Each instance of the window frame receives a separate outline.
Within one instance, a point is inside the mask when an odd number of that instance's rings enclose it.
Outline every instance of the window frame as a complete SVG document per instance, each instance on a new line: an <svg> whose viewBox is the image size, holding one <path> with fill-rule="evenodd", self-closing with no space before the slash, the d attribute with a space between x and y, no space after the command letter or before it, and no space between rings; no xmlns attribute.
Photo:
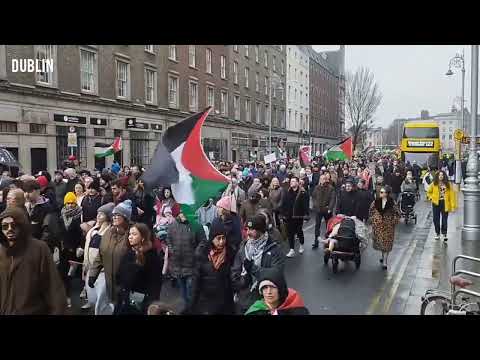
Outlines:
<svg viewBox="0 0 480 360"><path fill-rule="evenodd" d="M206 88L206 105L207 107L210 106L212 107L212 111L216 110L215 109L215 87L210 85L207 85ZM212 92L212 104L209 103L209 90L213 91Z"/></svg>
<svg viewBox="0 0 480 360"><path fill-rule="evenodd" d="M244 45L245 51L245 57L248 58L249 56L249 45Z"/></svg>
<svg viewBox="0 0 480 360"><path fill-rule="evenodd" d="M245 117L245 121L247 122L251 122L251 99L249 98L245 98Z"/></svg>
<svg viewBox="0 0 480 360"><path fill-rule="evenodd" d="M259 45L255 45L255 61L258 65L259 61L259 51L260 53Z"/></svg>
<svg viewBox="0 0 480 360"><path fill-rule="evenodd" d="M236 61L234 61L232 67L233 65L233 83L236 85L238 85L238 62Z"/></svg>
<svg viewBox="0 0 480 360"><path fill-rule="evenodd" d="M188 103L189 107L189 111L193 112L197 112L198 110L199 89L199 85L198 81L190 79L189 80L189 85L188 89L189 93L189 101ZM192 89L195 88L191 85L195 85L196 89L195 104L194 103L192 107Z"/></svg>
<svg viewBox="0 0 480 360"><path fill-rule="evenodd" d="M245 67L244 72L245 88L249 89L249 69L250 71L249 67Z"/></svg>
<svg viewBox="0 0 480 360"><path fill-rule="evenodd" d="M178 56L177 45L169 45L169 48L168 59L173 61L178 62ZM172 51L172 49L174 53L174 57L171 56Z"/></svg>
<svg viewBox="0 0 480 360"><path fill-rule="evenodd" d="M42 73L35 73L35 84L37 85L55 88L58 87L57 68L56 63L57 65L57 45L34 45L34 55L35 59L40 59L38 60L44 59L38 57L40 50L45 50L41 52L47 56L47 52L46 48L42 48L40 47L50 46L52 51L52 57L54 65L52 73L48 73L51 77L51 81L46 82L39 80L39 77L42 76Z"/></svg>
<svg viewBox="0 0 480 360"><path fill-rule="evenodd" d="M154 49L154 45L144 45L144 48L145 52L152 54L155 54Z"/></svg>
<svg viewBox="0 0 480 360"><path fill-rule="evenodd" d="M227 64L226 57L225 55L221 55L220 60L221 65L220 68L220 73L221 79L226 79L226 70Z"/></svg>
<svg viewBox="0 0 480 360"><path fill-rule="evenodd" d="M190 68L192 68L196 69L196 46L194 45L188 45L188 64ZM193 51L193 66L192 63L192 49Z"/></svg>
<svg viewBox="0 0 480 360"><path fill-rule="evenodd" d="M168 73L168 101L169 108L178 109L179 107L179 76ZM175 103L171 102L171 89L172 91L171 84L171 79L175 79L176 80L175 97Z"/></svg>
<svg viewBox="0 0 480 360"><path fill-rule="evenodd" d="M94 95L98 95L98 51L81 47L79 48L80 64L80 87L81 93L89 94ZM94 90L92 91L87 90L83 89L83 85L82 83L83 79L82 74L83 70L82 69L82 52L90 53L94 55L93 76L93 84Z"/></svg>
<svg viewBox="0 0 480 360"><path fill-rule="evenodd" d="M212 65L213 59L213 53L212 49L208 48L206 48L205 60L206 62L206 73L211 74L213 73L213 63Z"/></svg>
<svg viewBox="0 0 480 360"><path fill-rule="evenodd" d="M116 95L117 99L126 100L130 100L131 96L131 79L130 62L124 60L116 59L116 90ZM126 66L126 73L127 77L126 82L126 96L123 96L119 95L119 63L127 65Z"/></svg>
<svg viewBox="0 0 480 360"><path fill-rule="evenodd" d="M157 86L157 74L158 76L156 69L150 67L146 67L144 68L145 88L145 102L146 104L155 105L158 103L157 99L158 95ZM153 88L152 101L148 101L147 99L148 83L148 74L149 72L153 73Z"/></svg>
<svg viewBox="0 0 480 360"><path fill-rule="evenodd" d="M234 94L233 102L234 114L234 119L239 121L240 119L241 114L240 107L241 99L240 95L236 94ZM236 105L238 106L235 106Z"/></svg>
<svg viewBox="0 0 480 360"><path fill-rule="evenodd" d="M222 116L224 116L228 117L228 91L222 89L220 93L220 112Z"/></svg>

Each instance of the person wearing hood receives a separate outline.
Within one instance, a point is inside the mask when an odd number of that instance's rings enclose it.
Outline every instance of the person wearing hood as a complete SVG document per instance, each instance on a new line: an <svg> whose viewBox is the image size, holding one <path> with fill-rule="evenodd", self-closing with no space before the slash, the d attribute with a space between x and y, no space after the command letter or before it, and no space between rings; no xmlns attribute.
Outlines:
<svg viewBox="0 0 480 360"><path fill-rule="evenodd" d="M152 195L145 190L145 185L143 179L137 179L135 187L133 193L137 207L138 216L137 221L146 224L150 228L152 228L154 223L154 200ZM134 171L134 176L139 176L138 167L133 167Z"/></svg>
<svg viewBox="0 0 480 360"><path fill-rule="evenodd" d="M259 278L259 292L262 298L258 300L246 311L245 315L308 315L310 314L308 310L305 306L304 302L301 296L296 290L287 287L287 284L284 276L282 272L275 269L262 269Z"/></svg>
<svg viewBox="0 0 480 360"><path fill-rule="evenodd" d="M211 198L203 205L205 206L200 207L197 211L198 220L202 226L205 226L210 227L214 219L217 215L217 209L215 205L214 206L214 202L213 198Z"/></svg>
<svg viewBox="0 0 480 360"><path fill-rule="evenodd" d="M345 185L345 190L342 190L340 194L338 199L337 204L336 214L342 214L348 216L354 216L357 212L358 201L357 194L353 187L353 182L347 181Z"/></svg>
<svg viewBox="0 0 480 360"><path fill-rule="evenodd" d="M151 231L147 225L142 223L136 223L130 227L126 254L122 258L117 275L117 280L120 291L118 295L118 301L115 307L114 315L118 314L122 314L126 315L131 314L146 314L149 305L154 301L159 301L162 284L162 274L163 262L162 258L158 255L153 246ZM130 305L132 300L136 302L136 308Z"/></svg>
<svg viewBox="0 0 480 360"><path fill-rule="evenodd" d="M118 299L119 289L116 276L121 260L128 249L128 239L130 224L132 213L132 202L128 199L123 202L116 205L113 210L112 225L104 234L101 241L98 254L90 268L90 272L88 280L88 285L91 289L95 287L95 283L103 267L104 270L108 298L113 312L114 306Z"/></svg>
<svg viewBox="0 0 480 360"><path fill-rule="evenodd" d="M259 192L254 192L250 194L249 193L249 198L243 202L241 207L239 216L243 224L245 224L247 219L254 216L259 208L261 207L260 204L261 196Z"/></svg>
<svg viewBox="0 0 480 360"><path fill-rule="evenodd" d="M14 207L9 207L0 216L2 232L0 238L0 315L65 315L67 311L67 300L64 287L48 247L45 242L32 238L30 224L23 211Z"/></svg>
<svg viewBox="0 0 480 360"><path fill-rule="evenodd" d="M11 207L15 207L21 209L24 213L28 220L28 213L25 206L25 194L23 190L19 188L14 188L16 189L10 189L7 194L5 203L6 207L7 208Z"/></svg>
<svg viewBox="0 0 480 360"><path fill-rule="evenodd" d="M88 309L93 305L95 310L95 315L111 315L111 311L107 294L105 279L105 273L102 269L92 289L88 285L88 280L90 276L90 269L99 252L99 249L103 235L110 229L112 218L112 213L115 206L113 202L112 203L108 203L98 208L95 225L90 229L86 235L84 254L83 269L88 302L81 309Z"/></svg>
<svg viewBox="0 0 480 360"><path fill-rule="evenodd" d="M271 182L270 186L268 199L269 199L272 206L274 225L278 229L280 226L280 216L282 205L283 200L285 192L283 188L281 188L280 183L278 178L274 177Z"/></svg>
<svg viewBox="0 0 480 360"><path fill-rule="evenodd" d="M228 196L223 196L216 204L217 212L217 216L212 220L211 226L219 227L221 223L226 230L227 241L228 245L232 248L234 253L236 253L239 247L242 240L242 236L241 225L240 219L236 212L235 200Z"/></svg>
<svg viewBox="0 0 480 360"><path fill-rule="evenodd" d="M40 195L40 186L36 180L26 180L24 184L25 197L26 201L25 205L32 228L32 236L35 238L46 242L53 253L54 248L58 246L59 238L59 223L57 215L49 202L49 200Z"/></svg>
<svg viewBox="0 0 480 360"><path fill-rule="evenodd" d="M312 195L313 203L313 208L316 214L315 221L315 226L314 233L315 239L311 249L317 249L319 245L320 230L322 221L322 219L327 223L333 214L336 198L336 192L333 186L327 182L326 175L320 175L320 182L315 189Z"/></svg>
<svg viewBox="0 0 480 360"><path fill-rule="evenodd" d="M168 251L168 261L171 275L177 280L177 283L181 290L184 303L185 309L189 309L191 304L192 296L192 282L195 266L195 251L198 245L207 241L204 232L203 227L194 228L189 222L184 214L180 212L175 223L169 225L166 240Z"/></svg>
<svg viewBox="0 0 480 360"><path fill-rule="evenodd" d="M236 205L236 213L239 213L242 204L246 199L246 195L244 190L240 187L238 183L238 179L234 176L231 176L231 181L222 195L222 197L229 196L233 198L234 202Z"/></svg>
<svg viewBox="0 0 480 360"><path fill-rule="evenodd" d="M243 242L238 252L237 252L231 274L233 289L236 294L236 313L240 314L244 314L256 300L260 298L258 290L258 281L261 268L276 268L280 271L283 271L285 260L285 256L278 243L272 239L267 231L266 221L264 216L258 214L248 220L247 225L248 229L247 236L247 240Z"/></svg>
<svg viewBox="0 0 480 360"><path fill-rule="evenodd" d="M202 315L234 315L233 290L231 280L231 269L235 256L234 249L228 244L226 227L220 221L210 227L209 239L208 243L199 245L196 250L196 260L195 271L192 282L192 305L187 313Z"/></svg>
<svg viewBox="0 0 480 360"><path fill-rule="evenodd" d="M356 210L355 216L360 220L364 222L368 220L369 216L369 212L370 206L374 200L371 190L370 192L364 179L360 179L357 185L357 200L358 204Z"/></svg>

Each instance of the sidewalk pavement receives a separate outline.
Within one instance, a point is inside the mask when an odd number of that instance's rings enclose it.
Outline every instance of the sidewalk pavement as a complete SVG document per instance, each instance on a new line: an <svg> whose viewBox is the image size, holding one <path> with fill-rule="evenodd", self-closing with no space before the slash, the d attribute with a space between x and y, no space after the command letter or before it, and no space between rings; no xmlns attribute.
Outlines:
<svg viewBox="0 0 480 360"><path fill-rule="evenodd" d="M432 220L428 235L423 244L417 244L417 246L424 247L420 256L417 260L412 258L409 268L402 281L406 287L410 286L410 290L403 294L404 305L397 308L396 314L413 315L420 315L421 298L425 293L427 289L438 289L449 291L450 289L449 279L451 275L452 267L452 262L455 257L461 254L480 258L480 242L464 242L461 238L461 231L463 224L463 208L464 204L463 194L460 190L458 194L458 208L454 213L449 214L448 225L448 242L444 244L443 240L434 240L435 235L434 226ZM480 266L474 264L462 263L460 260L457 264L457 269L461 268L476 272L480 272ZM474 285L471 289L479 292L479 287ZM430 210L429 217L432 215Z"/></svg>

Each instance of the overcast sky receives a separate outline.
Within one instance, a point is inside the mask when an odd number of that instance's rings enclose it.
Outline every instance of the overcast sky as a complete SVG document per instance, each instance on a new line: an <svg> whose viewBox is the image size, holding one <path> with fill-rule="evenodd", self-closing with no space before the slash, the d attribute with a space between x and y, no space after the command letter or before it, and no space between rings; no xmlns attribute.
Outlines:
<svg viewBox="0 0 480 360"><path fill-rule="evenodd" d="M455 102L460 106L461 88L461 69L451 69L456 73L451 76L446 76L450 59L465 48L465 65L466 69L465 82L465 93L466 105L470 110L470 73L469 69L471 56L470 46L456 45L393 45L389 46L379 45L347 45L345 62L346 70L354 71L361 66L368 67L373 73L382 93L383 98L375 116L375 124L387 127L396 118L419 116L421 110L425 109L434 114L450 111L456 97L460 98ZM317 51L339 49L334 45L313 45Z"/></svg>

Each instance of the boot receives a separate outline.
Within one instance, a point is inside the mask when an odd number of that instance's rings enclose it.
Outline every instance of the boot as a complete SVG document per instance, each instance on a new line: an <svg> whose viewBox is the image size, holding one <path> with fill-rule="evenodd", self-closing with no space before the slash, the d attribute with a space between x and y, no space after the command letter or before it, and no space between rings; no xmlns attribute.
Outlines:
<svg viewBox="0 0 480 360"><path fill-rule="evenodd" d="M319 245L318 237L316 237L313 244L312 245L312 249L318 249Z"/></svg>

